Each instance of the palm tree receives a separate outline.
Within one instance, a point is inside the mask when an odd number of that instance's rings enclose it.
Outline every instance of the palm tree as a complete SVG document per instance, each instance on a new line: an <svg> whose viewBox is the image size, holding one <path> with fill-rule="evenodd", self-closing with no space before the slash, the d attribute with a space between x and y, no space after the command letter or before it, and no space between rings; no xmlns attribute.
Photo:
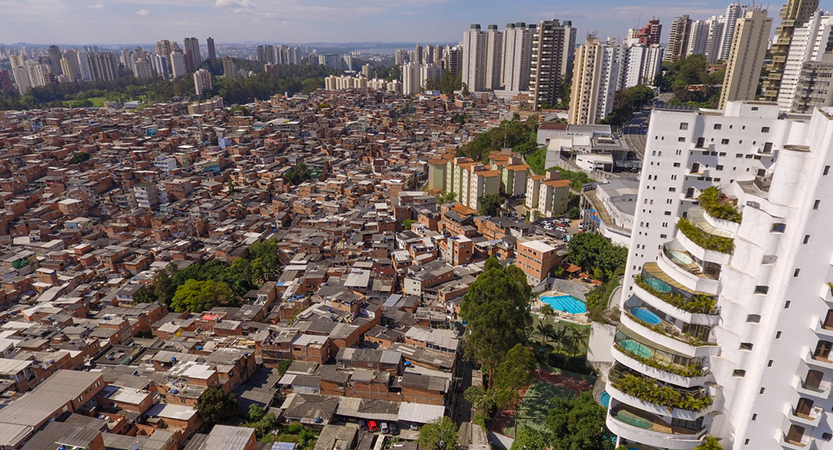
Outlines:
<svg viewBox="0 0 833 450"><path fill-rule="evenodd" d="M581 345L587 337L585 330L574 325L571 325L567 331L567 339L569 343L569 347L573 350L572 352L572 356L576 356Z"/></svg>
<svg viewBox="0 0 833 450"><path fill-rule="evenodd" d="M538 323L536 327L536 330L539 335L543 338L543 341L546 345L548 336L547 332L546 327L547 324L542 323Z"/></svg>
<svg viewBox="0 0 833 450"><path fill-rule="evenodd" d="M567 332L566 328L562 326L554 330L552 336L551 336L556 345L559 350L567 343Z"/></svg>

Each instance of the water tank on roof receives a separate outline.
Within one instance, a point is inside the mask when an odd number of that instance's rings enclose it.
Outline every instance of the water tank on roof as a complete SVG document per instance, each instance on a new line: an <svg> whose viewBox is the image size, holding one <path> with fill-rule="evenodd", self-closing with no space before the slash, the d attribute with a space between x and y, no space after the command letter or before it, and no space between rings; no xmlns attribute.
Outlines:
<svg viewBox="0 0 833 450"><path fill-rule="evenodd" d="M197 350L200 351L204 348L201 346L197 346Z"/></svg>
<svg viewBox="0 0 833 450"><path fill-rule="evenodd" d="M178 394L179 391L176 389L172 389L171 392L173 394Z"/></svg>
<svg viewBox="0 0 833 450"><path fill-rule="evenodd" d="M171 357L171 361L172 363L176 363L177 359L176 357Z"/></svg>

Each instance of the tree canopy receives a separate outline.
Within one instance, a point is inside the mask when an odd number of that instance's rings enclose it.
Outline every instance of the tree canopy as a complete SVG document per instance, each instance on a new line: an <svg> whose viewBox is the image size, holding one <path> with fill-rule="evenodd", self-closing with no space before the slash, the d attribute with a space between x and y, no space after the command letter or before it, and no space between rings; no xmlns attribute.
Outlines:
<svg viewBox="0 0 833 450"><path fill-rule="evenodd" d="M509 350L517 344L526 342L526 329L532 325L532 319L529 307L531 289L526 280L526 274L513 264L505 268L494 258L489 258L486 262L484 271L470 287L461 305L461 315L466 324L468 334L465 344L466 355L484 365L488 369L490 386L494 381L493 375Z"/></svg>
<svg viewBox="0 0 833 450"><path fill-rule="evenodd" d="M612 111L604 121L615 127L620 127L633 117L633 113L637 111L643 106L648 104L654 98L655 94L651 88L643 85L639 85L631 88L618 91L614 94L614 106Z"/></svg>
<svg viewBox="0 0 833 450"><path fill-rule="evenodd" d="M228 303L233 298L233 293L230 287L224 282L216 282L213 280L200 281L191 279L178 287L170 305L175 312L182 312L187 310L191 312L200 312L208 310L215 306Z"/></svg>
<svg viewBox="0 0 833 450"><path fill-rule="evenodd" d="M511 447L511 450L544 450L548 448L549 436L543 432L533 428L525 426L522 426L518 432L516 438Z"/></svg>
<svg viewBox="0 0 833 450"><path fill-rule="evenodd" d="M574 264L582 267L586 272L602 276L597 278L610 279L618 269L624 267L627 261L627 248L615 245L601 235L589 233L580 233L573 236L569 243L569 260Z"/></svg>
<svg viewBox="0 0 833 450"><path fill-rule="evenodd" d="M505 148L511 148L517 153L525 154L537 149L537 138L538 116L531 116L525 121L515 120L502 122L499 126L480 133L471 141L459 149L457 153L458 156L466 156L475 161L487 162L490 151L499 151Z"/></svg>
<svg viewBox="0 0 833 450"><path fill-rule="evenodd" d="M547 428L550 432L550 443L552 448L572 450L613 450L615 446L615 437L605 426L606 408L596 403L591 392L585 392L571 400L565 400L557 397L553 399L554 405L550 411L546 422Z"/></svg>
<svg viewBox="0 0 833 450"><path fill-rule="evenodd" d="M672 62L663 63L663 68L661 73L656 76L655 83L661 92L674 92L673 104L686 104L691 106L716 107L719 100L720 90L725 74L725 68L710 74L706 72L708 65L706 57L700 54L694 54ZM698 88L689 88L695 86Z"/></svg>
<svg viewBox="0 0 833 450"><path fill-rule="evenodd" d="M458 438L457 431L457 427L449 417L445 416L423 426L420 430L418 440L419 448L429 450L455 450L458 446L457 442Z"/></svg>
<svg viewBox="0 0 833 450"><path fill-rule="evenodd" d="M492 216L496 216L500 207L504 202L503 198L498 194L488 194L478 198L479 208L479 212L481 215Z"/></svg>
<svg viewBox="0 0 833 450"><path fill-rule="evenodd" d="M197 406L197 411L206 423L214 424L236 417L239 412L239 404L236 398L231 394L227 394L219 387L210 387L203 392L198 399Z"/></svg>

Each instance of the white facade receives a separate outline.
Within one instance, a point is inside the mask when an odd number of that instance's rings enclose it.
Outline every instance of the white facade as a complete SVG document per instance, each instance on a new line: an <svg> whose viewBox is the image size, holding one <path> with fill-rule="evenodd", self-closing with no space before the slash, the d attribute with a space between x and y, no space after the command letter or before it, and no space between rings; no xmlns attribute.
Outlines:
<svg viewBox="0 0 833 450"><path fill-rule="evenodd" d="M694 20L691 24L689 39L687 47L687 55L697 54L701 54L705 55L708 47L709 31L709 22L705 20Z"/></svg>
<svg viewBox="0 0 833 450"><path fill-rule="evenodd" d="M824 53L829 53L827 47L833 33L833 16L816 11L805 26L795 29L790 45L789 51L782 76L778 99L778 104L782 111L790 111L796 94L802 67L807 61L820 62Z"/></svg>
<svg viewBox="0 0 833 450"><path fill-rule="evenodd" d="M402 71L403 95L412 95L419 94L421 86L420 85L420 64L415 62L410 62L402 65Z"/></svg>
<svg viewBox="0 0 833 450"><path fill-rule="evenodd" d="M713 399L712 404L696 411L653 404L620 391L609 381L607 389L611 399L607 425L627 448L636 443L672 449L695 449L704 435L714 435L725 449L830 448L826 436L833 418L829 414L833 401L827 397L833 384L833 330L833 296L827 283L833 280L830 267L833 239L828 238L833 209L827 194L833 189L833 107L816 110L812 116L780 117L776 103L730 102L723 114L712 111L655 110L651 119L622 298L613 300L624 311L615 338L611 376L630 372L671 388L694 390ZM702 190L717 185L743 215L739 223L713 217L696 203ZM657 291L689 296L696 294L715 298L716 310L691 312L675 306L646 288L645 284ZM676 224L684 216L698 233L730 239L732 247L720 249L677 231ZM691 432L648 431L618 419L623 410L653 422L662 422ZM667 361L665 367L690 367L695 363L708 370L690 376L644 364L632 355L635 347L638 354ZM661 328L650 328L634 317L646 311L661 321ZM699 343L692 346L682 333L698 337ZM638 274L652 282L637 284L633 277Z"/></svg>
<svg viewBox="0 0 833 450"><path fill-rule="evenodd" d="M641 84L653 85L656 75L660 71L664 52L664 48L658 45L649 46L641 44L633 44L635 45L625 46L622 51L623 57L620 66L620 82L617 90L628 89Z"/></svg>
<svg viewBox="0 0 833 450"><path fill-rule="evenodd" d="M720 15L715 15L706 20L708 27L708 33L707 44L705 53L709 64L713 64L718 61L721 51L721 47L726 21L724 16Z"/></svg>
<svg viewBox="0 0 833 450"><path fill-rule="evenodd" d="M502 84L506 91L514 92L518 92L527 90L529 86L530 68L532 53L532 42L534 31L534 26L527 27L525 23L516 23L514 24L507 24L507 28L503 32L504 39L503 48L504 49L502 61Z"/></svg>
<svg viewBox="0 0 833 450"><path fill-rule="evenodd" d="M170 72L174 78L180 78L186 74L184 57L183 53L179 52L174 52L170 54Z"/></svg>
<svg viewBox="0 0 833 450"><path fill-rule="evenodd" d="M486 71L486 40L485 35L481 30L479 24L473 24L469 30L464 32L462 44L463 55L462 72L462 81L467 87L470 92L482 91L485 89Z"/></svg>
<svg viewBox="0 0 833 450"><path fill-rule="evenodd" d="M743 5L739 2L736 2L729 5L726 11L722 37L720 43L720 52L717 57L717 60L725 61L729 58L737 20L745 15L748 7Z"/></svg>
<svg viewBox="0 0 833 450"><path fill-rule="evenodd" d="M497 25L489 25L485 34L486 44L485 78L484 83L485 89L490 90L499 89L501 85L501 75L503 48L503 33L497 30Z"/></svg>
<svg viewBox="0 0 833 450"><path fill-rule="evenodd" d="M195 88L195 92L198 96L203 94L203 90L212 90L213 86L211 73L204 69L199 69L193 73Z"/></svg>

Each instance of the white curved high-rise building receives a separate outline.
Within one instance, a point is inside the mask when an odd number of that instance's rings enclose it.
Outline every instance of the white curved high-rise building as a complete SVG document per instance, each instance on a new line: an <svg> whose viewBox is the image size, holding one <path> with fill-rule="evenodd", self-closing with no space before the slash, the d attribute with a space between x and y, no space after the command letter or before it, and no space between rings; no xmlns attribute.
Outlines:
<svg viewBox="0 0 833 450"><path fill-rule="evenodd" d="M812 116L782 116L776 103L729 102L725 111L689 109L655 110L651 118L622 298L611 300L622 310L619 322L606 333L594 332L590 348L602 350L607 339L611 366L605 391L611 396L606 424L625 447L646 450L678 449L693 450L708 434L717 437L725 449L831 449L833 365L833 242L829 227L833 220L833 108L816 109Z"/></svg>

